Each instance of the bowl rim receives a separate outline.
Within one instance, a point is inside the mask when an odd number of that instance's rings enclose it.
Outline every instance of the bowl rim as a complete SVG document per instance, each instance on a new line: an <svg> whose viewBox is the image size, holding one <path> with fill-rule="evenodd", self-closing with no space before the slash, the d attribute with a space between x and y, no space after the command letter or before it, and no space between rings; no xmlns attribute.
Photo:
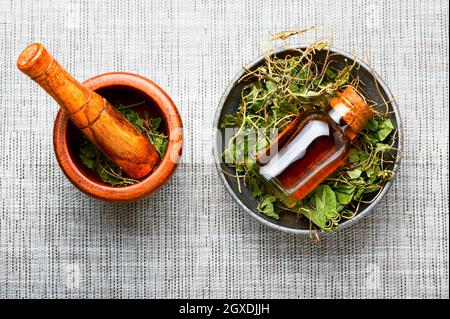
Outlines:
<svg viewBox="0 0 450 319"><path fill-rule="evenodd" d="M356 223L371 213L385 195L392 185L396 177L400 165L403 149L403 124L397 102L388 86L382 79L378 73L365 62L346 51L332 47L328 48L331 54L338 54L357 63L360 67L365 69L373 74L374 79L386 94L395 116L397 124L397 140L398 144L397 157L392 170L392 177L385 185L383 189L377 196L371 204L351 219L342 222L336 230L327 232L320 229L321 235L335 233ZM277 230L292 234L305 235L310 235L310 230L289 228L285 226L277 225L263 218L260 214L249 209L239 198L233 190L226 179L225 175L221 168L221 162L220 155L218 151L217 136L219 129L219 121L222 110L231 91L240 78L245 74L245 69L251 70L259 65L263 62L265 55L260 55L237 73L226 88L220 100L214 117L213 128L213 152L215 164L220 178L226 189L231 196L246 213L265 225ZM303 50L308 46L304 45L300 45L287 48L279 48L270 52L271 55L284 53L298 49Z"/></svg>
<svg viewBox="0 0 450 319"><path fill-rule="evenodd" d="M176 169L181 158L183 139L183 133L181 117L174 103L164 90L152 81L140 75L126 72L110 72L91 77L82 83L87 87L95 91L105 88L117 86L129 87L138 91L148 97L159 110L166 125L169 138L165 155L153 172L144 178L138 183L129 186L117 187L98 183L90 179L79 169L70 155L67 139L67 133L69 117L62 107L59 111L55 119L53 134L54 150L59 166L72 184L85 193L95 198L107 201L122 202L133 201L151 195L160 189L170 178Z"/></svg>

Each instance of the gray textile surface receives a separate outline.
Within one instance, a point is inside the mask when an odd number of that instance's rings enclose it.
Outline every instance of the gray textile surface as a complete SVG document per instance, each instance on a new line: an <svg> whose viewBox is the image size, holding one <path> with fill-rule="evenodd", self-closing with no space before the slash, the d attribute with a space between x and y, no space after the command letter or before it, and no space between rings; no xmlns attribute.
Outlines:
<svg viewBox="0 0 450 319"><path fill-rule="evenodd" d="M72 297L202 297L371 298L449 298L449 293L449 201L449 103L448 1L436 1L220 1L40 1L0 0L1 99L0 108L0 297ZM397 97L404 121L405 145L403 162L393 188L372 215L353 227L326 237L320 244L310 243L308 239L278 232L261 225L241 211L225 191L212 164L210 137L213 115L223 90L238 70L261 53L261 43L270 32L324 24L334 29L334 46L349 51L354 47L369 54L375 67ZM73 187L60 170L53 153L52 130L57 107L44 91L16 69L15 62L19 52L32 41L40 41L80 80L109 71L127 71L141 74L160 84L178 105L184 121L186 139L182 163L173 179L155 196L132 204L110 204L89 198Z"/></svg>

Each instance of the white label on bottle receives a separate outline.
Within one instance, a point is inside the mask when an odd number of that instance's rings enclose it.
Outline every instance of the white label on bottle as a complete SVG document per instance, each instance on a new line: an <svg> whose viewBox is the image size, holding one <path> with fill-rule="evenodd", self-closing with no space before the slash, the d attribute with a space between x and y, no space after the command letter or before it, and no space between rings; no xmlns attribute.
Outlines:
<svg viewBox="0 0 450 319"><path fill-rule="evenodd" d="M317 138L321 136L330 136L330 131L328 123L318 120L313 120L304 126L304 127L290 143L282 148L268 163L260 168L259 173L269 180L279 175L290 165L304 156L309 145Z"/></svg>
<svg viewBox="0 0 450 319"><path fill-rule="evenodd" d="M343 103L339 103L332 108L331 109L328 114L333 120L335 122L340 125L340 121L350 109L344 104Z"/></svg>

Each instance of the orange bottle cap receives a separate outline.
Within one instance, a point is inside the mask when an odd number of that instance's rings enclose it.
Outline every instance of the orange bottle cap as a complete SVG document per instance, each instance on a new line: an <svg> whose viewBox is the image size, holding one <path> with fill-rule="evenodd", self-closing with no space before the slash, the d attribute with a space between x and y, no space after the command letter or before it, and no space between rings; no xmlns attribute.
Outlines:
<svg viewBox="0 0 450 319"><path fill-rule="evenodd" d="M352 87L348 85L342 92L338 92L336 97L332 98L329 103L334 112L341 121L348 125L344 131L348 137L352 140L364 129L367 124L368 120L372 119L375 115L375 113L368 105L356 90Z"/></svg>

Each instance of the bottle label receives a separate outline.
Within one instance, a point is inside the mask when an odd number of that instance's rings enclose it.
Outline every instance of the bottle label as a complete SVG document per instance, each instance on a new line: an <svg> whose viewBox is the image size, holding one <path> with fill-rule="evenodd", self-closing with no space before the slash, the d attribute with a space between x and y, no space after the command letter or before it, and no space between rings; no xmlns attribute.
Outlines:
<svg viewBox="0 0 450 319"><path fill-rule="evenodd" d="M305 156L308 147L320 136L330 136L330 131L328 123L318 120L312 120L301 130L289 144L288 147L284 147L265 165L260 168L260 174L269 180L276 177L288 168L291 164Z"/></svg>

